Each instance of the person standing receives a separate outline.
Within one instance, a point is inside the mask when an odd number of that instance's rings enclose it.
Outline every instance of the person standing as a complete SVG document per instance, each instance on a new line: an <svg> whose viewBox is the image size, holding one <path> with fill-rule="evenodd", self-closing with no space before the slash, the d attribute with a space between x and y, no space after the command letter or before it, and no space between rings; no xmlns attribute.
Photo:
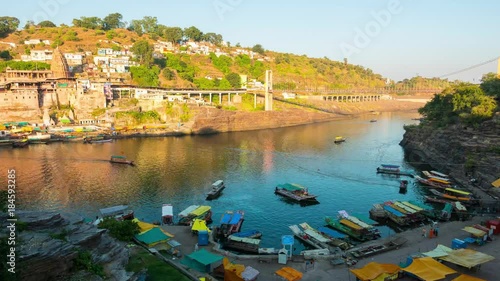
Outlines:
<svg viewBox="0 0 500 281"><path fill-rule="evenodd" d="M436 238L437 236L438 238L438 227L436 226L434 230Z"/></svg>

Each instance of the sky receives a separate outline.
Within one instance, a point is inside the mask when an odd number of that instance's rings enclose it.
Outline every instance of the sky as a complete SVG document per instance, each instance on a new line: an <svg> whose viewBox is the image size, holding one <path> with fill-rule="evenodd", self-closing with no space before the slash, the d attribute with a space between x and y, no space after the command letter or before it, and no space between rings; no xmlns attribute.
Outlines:
<svg viewBox="0 0 500 281"><path fill-rule="evenodd" d="M17 0L3 6L0 15L18 17L21 21L21 28L28 19L37 23L47 19L58 25L62 23L70 25L73 19L83 16L97 16L102 18L111 13L121 13L127 22L147 16L157 17L159 23L169 26L189 27L195 26L205 33L214 32L223 35L224 40L234 45L238 43L245 47L251 47L259 43L267 50L315 57L327 57L332 60L341 61L347 58L349 63L360 65L395 81L419 75L425 77L439 77L500 57L500 34L498 30L500 23L500 0L471 1L445 0L327 0L287 0L158 0ZM457 79L478 83L483 74L497 71L497 61L446 78L453 80Z"/></svg>

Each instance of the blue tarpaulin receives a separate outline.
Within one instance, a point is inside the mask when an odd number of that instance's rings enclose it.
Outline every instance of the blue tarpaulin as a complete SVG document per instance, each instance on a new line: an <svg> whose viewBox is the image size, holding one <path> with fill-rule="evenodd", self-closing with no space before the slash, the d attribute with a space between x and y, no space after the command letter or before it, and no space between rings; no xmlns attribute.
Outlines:
<svg viewBox="0 0 500 281"><path fill-rule="evenodd" d="M228 224L230 222L231 218L231 214L226 214L228 213L224 214L221 220L221 224Z"/></svg>
<svg viewBox="0 0 500 281"><path fill-rule="evenodd" d="M325 227L319 227L318 230L319 231L331 237L335 238L342 239L347 237L348 236L344 234L336 231L332 229Z"/></svg>
<svg viewBox="0 0 500 281"><path fill-rule="evenodd" d="M405 215L391 207L387 205L384 205L383 208L387 211L388 211L393 214L397 216L398 217L404 217Z"/></svg>
<svg viewBox="0 0 500 281"><path fill-rule="evenodd" d="M239 213L235 213L232 218L230 222L228 223L231 224L237 224L239 221L241 217L241 214Z"/></svg>

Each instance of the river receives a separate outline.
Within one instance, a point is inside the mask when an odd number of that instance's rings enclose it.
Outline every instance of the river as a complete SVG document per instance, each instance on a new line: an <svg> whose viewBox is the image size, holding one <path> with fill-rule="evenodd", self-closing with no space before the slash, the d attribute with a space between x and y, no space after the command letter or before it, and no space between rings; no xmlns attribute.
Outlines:
<svg viewBox="0 0 500 281"><path fill-rule="evenodd" d="M175 214L192 204L212 206L215 226L225 210L245 210L245 219L242 230L258 229L264 233L261 247L280 247L280 235L291 234L288 225L307 222L314 227L324 225L324 216L336 216L338 210L345 210L349 213L367 215L372 204L390 200L422 200L421 192L410 183L407 194L399 194L399 179L376 174L376 167L383 163L401 165L404 170L415 171L405 162L402 148L398 145L404 133L403 124L415 124L412 118L418 117L418 113L382 113L378 115L366 115L352 119L285 128L201 136L124 139L102 144L64 143L53 143L49 145L32 145L22 149L0 148L0 186L6 186L7 169L16 168L17 199L15 208L29 210L46 210L76 213L93 219L100 208L126 203L134 209L137 218L151 222L160 220L162 203L172 203ZM297 183L308 187L311 194L318 195L319 204L303 207L297 204L291 204L274 194L274 187L281 183ZM205 201L205 195L211 184L218 179L224 180L226 187L221 197L213 201ZM121 154L136 162L137 166L109 164L109 156ZM335 144L333 140L338 135L348 139L343 144ZM381 227L382 234L386 236L392 233L390 229ZM379 120L372 123L370 119Z"/></svg>

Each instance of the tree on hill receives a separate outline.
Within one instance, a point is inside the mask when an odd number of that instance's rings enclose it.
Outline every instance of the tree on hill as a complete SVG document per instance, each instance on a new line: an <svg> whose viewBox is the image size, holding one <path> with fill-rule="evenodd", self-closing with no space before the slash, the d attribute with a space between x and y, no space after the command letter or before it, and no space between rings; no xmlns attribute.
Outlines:
<svg viewBox="0 0 500 281"><path fill-rule="evenodd" d="M199 29L194 26L192 26L190 27L185 29L184 32L184 36L188 39L198 42L202 40L203 38L203 34Z"/></svg>
<svg viewBox="0 0 500 281"><path fill-rule="evenodd" d="M202 40L216 45L220 45L222 43L223 39L222 35L214 33L210 32L212 33L207 33L202 36Z"/></svg>
<svg viewBox="0 0 500 281"><path fill-rule="evenodd" d="M46 27L50 28L52 27L56 27L56 26L52 21L46 20L44 21L42 21L37 24L37 26L44 28Z"/></svg>
<svg viewBox="0 0 500 281"><path fill-rule="evenodd" d="M122 28L126 25L124 24L126 23L122 22L123 16L119 13L114 13L110 14L103 19L103 26L104 30L109 30L118 28Z"/></svg>
<svg viewBox="0 0 500 281"><path fill-rule="evenodd" d="M26 30L30 29L30 28L35 26L35 25L34 21L30 20L28 20L24 26L25 31Z"/></svg>
<svg viewBox="0 0 500 281"><path fill-rule="evenodd" d="M490 73L483 75L482 79L481 88L485 93L486 95L494 97L499 101L500 101L500 79L497 74L493 73Z"/></svg>
<svg viewBox="0 0 500 281"><path fill-rule="evenodd" d="M175 43L179 43L182 39L184 35L183 30L179 27L167 27L164 29L163 36L170 42Z"/></svg>
<svg viewBox="0 0 500 281"><path fill-rule="evenodd" d="M91 29L103 29L103 21L101 18L97 17L80 17L80 19L73 19L72 24L76 27L86 28Z"/></svg>
<svg viewBox="0 0 500 281"><path fill-rule="evenodd" d="M263 45L257 44L254 47L253 45L252 51L260 54L263 55L265 52L264 48L261 46Z"/></svg>
<svg viewBox="0 0 500 281"><path fill-rule="evenodd" d="M241 88L241 78L239 74L233 72L228 74L225 77L229 82L230 83L232 88L237 89Z"/></svg>
<svg viewBox="0 0 500 281"><path fill-rule="evenodd" d="M153 64L154 60L153 55L153 46L149 44L149 42L145 40L141 40L134 43L134 44L131 49L131 50L134 54L136 59L140 64L144 66L149 67Z"/></svg>
<svg viewBox="0 0 500 281"><path fill-rule="evenodd" d="M1 17L0 18L0 37L5 37L11 33L15 31L16 31L19 26L20 22L18 18L7 16L3 16Z"/></svg>
<svg viewBox="0 0 500 281"><path fill-rule="evenodd" d="M143 19L139 20L132 20L128 29L135 32L140 36L147 33L156 34L157 34L157 28L158 24L157 17L145 16Z"/></svg>

